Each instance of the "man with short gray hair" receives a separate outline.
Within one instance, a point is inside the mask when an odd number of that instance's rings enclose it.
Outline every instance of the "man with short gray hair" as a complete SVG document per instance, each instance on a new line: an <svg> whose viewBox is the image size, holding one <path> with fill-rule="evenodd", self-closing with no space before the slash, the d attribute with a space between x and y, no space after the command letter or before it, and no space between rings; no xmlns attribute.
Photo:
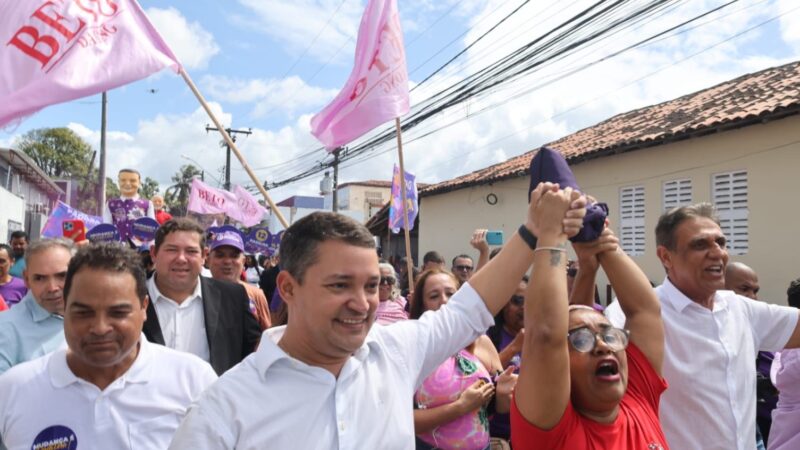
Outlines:
<svg viewBox="0 0 800 450"><path fill-rule="evenodd" d="M73 253L72 241L61 239L47 239L30 243L26 250L26 268L23 274L28 292L14 308L0 315L0 374L15 365L46 354L64 345L63 322L63 311L64 307L63 288L68 265Z"/></svg>
<svg viewBox="0 0 800 450"><path fill-rule="evenodd" d="M661 423L670 448L677 449L729 450L754 450L756 446L756 378L753 363L759 350L772 351L800 346L800 328L798 324L798 309L751 301L725 289L725 270L728 260L726 240L711 204L702 203L672 209L662 215L656 228L657 255L667 273L663 284L654 289L660 300L665 332L665 352L663 375L670 387L662 396L660 408ZM622 326L618 318L610 317L614 326Z"/></svg>

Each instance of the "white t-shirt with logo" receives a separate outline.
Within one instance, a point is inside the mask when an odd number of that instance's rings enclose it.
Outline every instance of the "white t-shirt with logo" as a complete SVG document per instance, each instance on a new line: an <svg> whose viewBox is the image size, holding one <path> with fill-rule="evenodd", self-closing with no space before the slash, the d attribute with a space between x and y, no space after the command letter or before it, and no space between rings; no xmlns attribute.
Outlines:
<svg viewBox="0 0 800 450"><path fill-rule="evenodd" d="M75 376L66 363L66 349L59 350L34 360L15 366L0 377L0 438L8 450L53 449L116 449L165 449L192 401L217 378L211 366L196 356L149 343L142 334L139 354L130 369L101 392L97 386Z"/></svg>

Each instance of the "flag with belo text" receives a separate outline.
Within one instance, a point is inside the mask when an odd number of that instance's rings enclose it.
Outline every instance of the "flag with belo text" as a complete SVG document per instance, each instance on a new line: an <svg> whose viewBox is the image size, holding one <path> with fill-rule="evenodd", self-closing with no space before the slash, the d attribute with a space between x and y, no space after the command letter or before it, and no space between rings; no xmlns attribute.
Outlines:
<svg viewBox="0 0 800 450"><path fill-rule="evenodd" d="M47 106L103 92L146 77L167 67L180 71L180 64L135 0L0 0L0 110L0 127L15 123Z"/></svg>

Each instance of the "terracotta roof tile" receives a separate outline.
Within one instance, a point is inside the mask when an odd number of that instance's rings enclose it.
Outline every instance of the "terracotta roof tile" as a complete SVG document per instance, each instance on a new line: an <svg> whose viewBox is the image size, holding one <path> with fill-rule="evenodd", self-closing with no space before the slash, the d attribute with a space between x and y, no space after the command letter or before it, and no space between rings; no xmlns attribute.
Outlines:
<svg viewBox="0 0 800 450"><path fill-rule="evenodd" d="M381 180L367 180L365 181L347 182L339 185L340 189L344 187L353 185L356 186L377 187L384 188L391 188L391 180L387 181Z"/></svg>
<svg viewBox="0 0 800 450"><path fill-rule="evenodd" d="M619 114L609 119L545 145L561 152L570 163L601 156L611 151L621 152L659 145L678 139L777 119L800 112L800 61L742 76L703 90L662 103ZM504 179L525 175L531 158L535 149L511 159L459 177L432 185L422 190L420 196L436 194L473 185L486 184Z"/></svg>

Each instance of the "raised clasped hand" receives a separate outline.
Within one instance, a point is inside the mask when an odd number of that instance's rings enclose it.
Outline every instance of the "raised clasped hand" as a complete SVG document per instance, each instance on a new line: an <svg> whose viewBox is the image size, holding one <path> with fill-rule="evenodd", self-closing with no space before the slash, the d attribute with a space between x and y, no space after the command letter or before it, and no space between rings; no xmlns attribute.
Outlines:
<svg viewBox="0 0 800 450"><path fill-rule="evenodd" d="M581 193L570 188L560 190L558 184L546 182L538 185L531 194L531 199L528 212L528 219L526 225L537 237L549 236L557 238L574 237L581 229L586 211L586 198Z"/></svg>

